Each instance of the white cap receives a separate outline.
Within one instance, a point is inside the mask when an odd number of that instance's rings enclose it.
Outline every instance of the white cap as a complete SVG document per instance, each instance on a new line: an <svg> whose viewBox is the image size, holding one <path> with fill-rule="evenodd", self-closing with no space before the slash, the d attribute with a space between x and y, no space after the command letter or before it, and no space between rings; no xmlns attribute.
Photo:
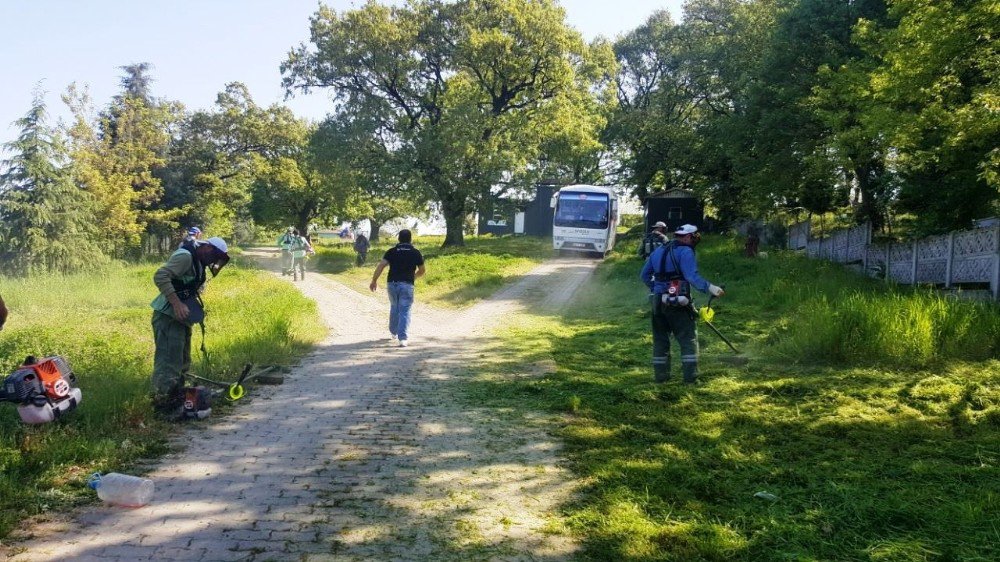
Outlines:
<svg viewBox="0 0 1000 562"><path fill-rule="evenodd" d="M667 224L662 221L658 221L653 225L652 229L659 228L667 228Z"/></svg>
<svg viewBox="0 0 1000 562"><path fill-rule="evenodd" d="M674 232L675 235L680 236L688 235L697 232L697 226L686 224L681 226L676 230Z"/></svg>
<svg viewBox="0 0 1000 562"><path fill-rule="evenodd" d="M222 238L218 237L211 237L204 242L211 245L222 252L228 255L228 246L226 242Z"/></svg>

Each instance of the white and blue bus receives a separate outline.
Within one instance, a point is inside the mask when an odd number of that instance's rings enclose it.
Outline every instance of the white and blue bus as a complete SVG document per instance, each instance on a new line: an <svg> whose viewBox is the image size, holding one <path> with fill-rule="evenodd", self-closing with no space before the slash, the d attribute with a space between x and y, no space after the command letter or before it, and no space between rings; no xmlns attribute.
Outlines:
<svg viewBox="0 0 1000 562"><path fill-rule="evenodd" d="M553 246L555 250L562 252L570 251L605 256L614 246L618 221L618 197L613 187L585 185L570 185L562 188L553 195L550 206L554 209L553 218Z"/></svg>

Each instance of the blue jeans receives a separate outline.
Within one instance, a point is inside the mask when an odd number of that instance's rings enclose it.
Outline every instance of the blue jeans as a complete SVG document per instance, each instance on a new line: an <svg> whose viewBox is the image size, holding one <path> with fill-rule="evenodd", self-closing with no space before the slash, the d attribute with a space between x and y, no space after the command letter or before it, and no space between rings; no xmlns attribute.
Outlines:
<svg viewBox="0 0 1000 562"><path fill-rule="evenodd" d="M389 282L387 287L390 303L389 328L390 333L398 336L399 340L404 341L408 339L408 335L407 331L410 321L410 313L414 298L414 285L409 283L401 282Z"/></svg>

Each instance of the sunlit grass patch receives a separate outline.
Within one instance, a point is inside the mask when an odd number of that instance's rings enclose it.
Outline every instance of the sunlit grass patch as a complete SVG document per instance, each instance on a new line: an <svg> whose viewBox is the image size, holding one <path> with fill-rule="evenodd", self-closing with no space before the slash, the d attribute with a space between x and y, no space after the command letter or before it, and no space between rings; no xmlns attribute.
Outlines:
<svg viewBox="0 0 1000 562"><path fill-rule="evenodd" d="M586 544L586 558L599 560L989 560L997 539L994 522L1000 518L1000 367L991 330L1000 315L994 305L948 302L926 292L900 289L848 273L838 267L775 251L767 261L744 259L734 240L711 238L697 250L702 272L710 281L727 284L727 297L713 302L717 325L752 361L739 367L720 360L731 351L704 327L700 327L702 385L691 387L680 385L675 345L673 382L661 385L651 383L649 311L644 289L638 281L639 261L623 252L606 261L563 318L532 317L507 328L469 386L469 399L501 407L553 412L573 471L584 484L584 492L565 507L571 529ZM523 365L550 362L556 367L536 378L503 377ZM569 413L565 405L576 396L580 408Z"/></svg>

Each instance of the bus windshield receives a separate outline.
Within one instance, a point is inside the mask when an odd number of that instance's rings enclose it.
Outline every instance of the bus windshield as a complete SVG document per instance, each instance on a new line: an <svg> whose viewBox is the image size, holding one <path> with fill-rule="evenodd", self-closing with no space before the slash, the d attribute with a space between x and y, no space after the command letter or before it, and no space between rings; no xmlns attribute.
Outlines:
<svg viewBox="0 0 1000 562"><path fill-rule="evenodd" d="M609 225L609 195L600 193L568 192L560 192L554 219L554 226L599 229L607 229Z"/></svg>

